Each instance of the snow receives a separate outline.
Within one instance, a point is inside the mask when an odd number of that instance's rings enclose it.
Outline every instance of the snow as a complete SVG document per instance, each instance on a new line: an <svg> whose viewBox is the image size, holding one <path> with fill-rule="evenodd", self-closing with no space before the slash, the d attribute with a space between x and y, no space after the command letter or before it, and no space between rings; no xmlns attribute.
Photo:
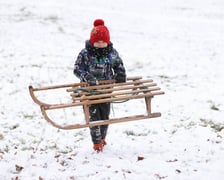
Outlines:
<svg viewBox="0 0 224 180"><path fill-rule="evenodd" d="M160 0L154 1L134 0L130 1L106 0L65 1L53 0L38 1L24 0L0 0L0 48L1 74L0 99L1 103L0 114L0 179L103 179L162 179L173 180L184 179L189 180L200 179L207 180L224 178L224 171L222 166L224 162L224 83L224 35L224 2L220 0ZM74 61L89 35L93 21L97 18L103 18L111 33L111 39L115 47L119 52L125 64L128 76L142 76L146 78L152 78L162 89L167 94L153 98L153 111L162 113L162 117L151 119L110 125L107 140L108 144L102 153L93 152L88 128L67 131L56 129L44 120L38 107L29 96L28 85L36 87L76 82L80 81L72 73ZM136 113L142 108L142 103L138 102L131 105L119 107L115 104L111 116L127 113ZM67 101L63 95L60 97L50 93L40 97L50 101L56 100L60 102ZM82 118L81 113L71 114L63 112L68 121ZM123 107L129 108L124 112Z"/></svg>

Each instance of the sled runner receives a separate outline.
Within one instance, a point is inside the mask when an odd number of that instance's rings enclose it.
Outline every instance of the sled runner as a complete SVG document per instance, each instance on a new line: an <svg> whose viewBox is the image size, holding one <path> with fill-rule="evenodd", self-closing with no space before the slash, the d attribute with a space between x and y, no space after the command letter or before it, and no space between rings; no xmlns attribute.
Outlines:
<svg viewBox="0 0 224 180"><path fill-rule="evenodd" d="M151 99L155 96L164 94L153 80L149 79L143 80L142 77L129 77L125 83L117 83L113 80L103 80L99 82L99 85L95 86L90 86L85 82L76 83L72 84L65 84L61 85L51 86L36 88L29 86L29 91L33 101L39 105L43 116L47 121L57 128L66 130L82 128L101 125L117 123L138 120L150 118L160 117L162 113L151 113ZM110 102L110 103L121 102L125 103L127 101L133 99L144 99L146 108L146 114L132 116L128 116L106 120L102 120L90 122L89 115L89 106L93 104L105 103ZM66 125L61 125L57 123L49 117L47 111L59 109L64 108L69 108L77 106L82 106L83 108L85 122L81 124L82 123L77 123ZM65 87L65 91L70 94L71 98L71 102L67 103L50 104L42 101L36 97L36 91L46 91L51 90L60 89Z"/></svg>

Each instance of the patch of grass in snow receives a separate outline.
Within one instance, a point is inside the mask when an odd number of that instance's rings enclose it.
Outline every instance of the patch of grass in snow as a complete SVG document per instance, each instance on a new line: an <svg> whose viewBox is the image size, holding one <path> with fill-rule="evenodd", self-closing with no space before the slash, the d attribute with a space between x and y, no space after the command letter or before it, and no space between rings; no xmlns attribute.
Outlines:
<svg viewBox="0 0 224 180"><path fill-rule="evenodd" d="M68 147L64 150L59 151L59 153L63 154L67 154L72 152L72 149Z"/></svg>
<svg viewBox="0 0 224 180"><path fill-rule="evenodd" d="M3 140L4 139L4 135L0 133L0 140Z"/></svg>
<svg viewBox="0 0 224 180"><path fill-rule="evenodd" d="M171 78L165 75L160 75L158 76L162 79L169 79Z"/></svg>
<svg viewBox="0 0 224 180"><path fill-rule="evenodd" d="M30 114L23 113L25 112L20 112L19 114L19 118L20 116L21 118L31 120L35 118L36 117L38 116L34 113Z"/></svg>
<svg viewBox="0 0 224 180"><path fill-rule="evenodd" d="M136 134L132 131L127 130L123 132L125 133L125 134L129 136L132 136Z"/></svg>
<svg viewBox="0 0 224 180"><path fill-rule="evenodd" d="M19 124L14 124L16 125L12 125L11 127L8 128L11 130L13 130L19 127Z"/></svg>
<svg viewBox="0 0 224 180"><path fill-rule="evenodd" d="M220 105L216 105L213 101L209 100L211 101L207 101L210 103L210 107L211 109L216 111L220 111L221 110L217 107Z"/></svg>
<svg viewBox="0 0 224 180"><path fill-rule="evenodd" d="M23 145L26 144L26 140L24 139L19 139L21 145L22 143Z"/></svg>
<svg viewBox="0 0 224 180"><path fill-rule="evenodd" d="M54 23L56 23L59 19L60 18L56 15L49 15L49 16L44 18L45 21L50 21Z"/></svg>
<svg viewBox="0 0 224 180"><path fill-rule="evenodd" d="M31 147L24 147L20 150L24 151L28 151L33 150L33 147L29 146Z"/></svg>
<svg viewBox="0 0 224 180"><path fill-rule="evenodd" d="M132 130L127 130L123 132L128 136L147 136L147 133L136 133Z"/></svg>
<svg viewBox="0 0 224 180"><path fill-rule="evenodd" d="M51 149L58 149L57 144L55 143L53 143L49 145L48 148Z"/></svg>
<svg viewBox="0 0 224 180"><path fill-rule="evenodd" d="M218 123L213 122L212 120L201 119L199 120L203 123L201 125L205 127L209 126L217 132L219 132L223 130L224 128L224 124Z"/></svg>
<svg viewBox="0 0 224 180"><path fill-rule="evenodd" d="M80 136L84 136L84 135L83 131L79 131L75 133L74 132L74 137Z"/></svg>
<svg viewBox="0 0 224 180"><path fill-rule="evenodd" d="M29 17L33 15L31 12L31 11L28 10L27 7L22 7L21 9L20 7L20 12L22 16L27 17Z"/></svg>
<svg viewBox="0 0 224 180"><path fill-rule="evenodd" d="M34 115L24 114L23 113L23 117L26 119L34 119L35 116Z"/></svg>
<svg viewBox="0 0 224 180"><path fill-rule="evenodd" d="M177 129L173 129L171 132L171 134L175 134L177 131Z"/></svg>
<svg viewBox="0 0 224 180"><path fill-rule="evenodd" d="M213 105L212 104L211 109L214 110L219 111L219 108L217 106Z"/></svg>
<svg viewBox="0 0 224 180"><path fill-rule="evenodd" d="M8 153L10 150L8 145L6 145L3 150L4 152Z"/></svg>
<svg viewBox="0 0 224 180"><path fill-rule="evenodd" d="M41 68L43 66L40 64L32 64L31 67Z"/></svg>

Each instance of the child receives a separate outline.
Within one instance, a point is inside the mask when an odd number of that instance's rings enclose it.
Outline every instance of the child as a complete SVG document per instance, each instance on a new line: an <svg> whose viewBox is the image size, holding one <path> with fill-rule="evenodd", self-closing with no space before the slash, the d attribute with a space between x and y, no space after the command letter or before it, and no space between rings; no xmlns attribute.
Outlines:
<svg viewBox="0 0 224 180"><path fill-rule="evenodd" d="M106 80L115 79L116 83L126 82L126 73L123 64L122 60L119 55L117 51L113 48L113 44L110 41L110 34L102 19L96 19L93 24L94 26L90 34L90 39L85 42L85 47L79 54L75 63L74 68L74 73L81 81L85 81L90 85L98 85L98 80ZM103 125L99 126L90 127L90 132L93 144L93 149L98 152L102 151L103 147L106 143L105 139L107 134L108 125ZM90 121L105 120L109 119L110 109L110 103L104 103L100 104L95 104L90 106L89 109L90 117Z"/></svg>

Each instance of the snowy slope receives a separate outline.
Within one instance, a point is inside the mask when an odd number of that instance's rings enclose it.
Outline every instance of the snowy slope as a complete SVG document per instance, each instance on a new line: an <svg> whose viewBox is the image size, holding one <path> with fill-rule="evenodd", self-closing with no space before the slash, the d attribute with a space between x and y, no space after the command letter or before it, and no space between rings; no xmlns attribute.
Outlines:
<svg viewBox="0 0 224 180"><path fill-rule="evenodd" d="M223 70L224 64L224 2L220 0L164 0L150 1L107 0L64 1L54 0L37 1L31 0L0 0L0 78L1 82L0 91L0 100L1 104L0 113L0 179L117 179L167 179L171 180L186 179L192 180L197 179L224 179L224 174L223 166L224 162L224 74ZM74 61L78 53L84 46L84 41L89 38L92 23L95 18L103 18L111 33L111 39L115 47L120 53L126 67L128 76L138 75L155 80L166 94L153 99L153 111L162 111L162 117L153 119L110 125L107 140L108 144L103 152L99 154L93 152L88 128L68 131L58 130L46 122L41 115L39 107L31 99L28 92L28 85L36 87L56 84L71 83L80 81L72 74ZM142 105L139 101L137 105L129 106L125 113L137 113L135 109L141 109ZM66 120L80 119L80 114L71 114L64 113ZM111 116L122 114L122 108L115 106ZM60 102L65 101L63 96L55 99ZM144 158L138 162L138 157Z"/></svg>

